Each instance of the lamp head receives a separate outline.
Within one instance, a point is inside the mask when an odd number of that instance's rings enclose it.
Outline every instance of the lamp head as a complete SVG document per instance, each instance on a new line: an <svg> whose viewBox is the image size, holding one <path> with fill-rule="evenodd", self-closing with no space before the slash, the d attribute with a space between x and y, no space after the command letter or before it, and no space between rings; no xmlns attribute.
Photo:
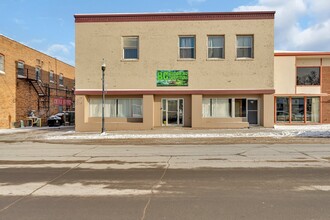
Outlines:
<svg viewBox="0 0 330 220"><path fill-rule="evenodd" d="M101 67L102 71L105 71L106 67L106 65L104 61L103 62L103 63Z"/></svg>

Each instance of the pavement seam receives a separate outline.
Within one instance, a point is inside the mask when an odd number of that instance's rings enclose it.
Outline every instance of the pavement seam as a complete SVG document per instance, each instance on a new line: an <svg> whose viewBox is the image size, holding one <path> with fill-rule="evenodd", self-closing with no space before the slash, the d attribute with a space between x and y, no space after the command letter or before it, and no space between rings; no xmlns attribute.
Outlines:
<svg viewBox="0 0 330 220"><path fill-rule="evenodd" d="M330 162L328 160L316 157L308 154L309 153L302 152L296 149L294 149L295 151L301 154L316 160L320 162L326 163Z"/></svg>
<svg viewBox="0 0 330 220"><path fill-rule="evenodd" d="M26 198L34 194L34 193L48 185L62 177L68 173L72 170L77 168L78 167L82 164L85 163L93 157L91 157L86 160L67 170L63 173L62 173L51 180L47 182L41 186L34 190L30 193L16 200L0 210L0 214L4 211L8 209L21 201Z"/></svg>
<svg viewBox="0 0 330 220"><path fill-rule="evenodd" d="M170 156L168 160L167 161L167 165L162 175L158 181L154 183L152 187L151 188L151 195L150 195L148 200L144 208L142 218L141 216L141 220L144 220L146 216L146 212L150 204L151 200L152 197L154 193L154 189L160 184L161 184L162 181L168 170L170 166L170 160L171 160L173 156Z"/></svg>

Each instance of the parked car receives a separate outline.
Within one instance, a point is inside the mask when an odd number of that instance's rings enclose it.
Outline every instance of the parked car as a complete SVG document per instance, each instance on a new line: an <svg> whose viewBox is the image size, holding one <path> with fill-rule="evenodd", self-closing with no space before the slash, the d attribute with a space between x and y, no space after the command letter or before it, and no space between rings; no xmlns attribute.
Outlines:
<svg viewBox="0 0 330 220"><path fill-rule="evenodd" d="M47 119L47 123L49 127L65 125L74 125L75 121L75 112L73 111L67 111L59 113L52 115Z"/></svg>

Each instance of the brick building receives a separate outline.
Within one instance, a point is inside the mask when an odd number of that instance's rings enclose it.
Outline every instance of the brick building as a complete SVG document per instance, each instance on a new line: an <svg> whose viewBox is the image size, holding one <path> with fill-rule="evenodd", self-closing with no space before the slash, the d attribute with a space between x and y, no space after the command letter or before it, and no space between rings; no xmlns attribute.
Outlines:
<svg viewBox="0 0 330 220"><path fill-rule="evenodd" d="M33 49L4 36L0 35L0 98L1 102L0 109L0 128L9 128L13 126L14 122L18 122L21 120L26 120L29 114L32 110L36 116L41 118L44 124L48 116L60 112L67 110L74 110L74 67L55 58Z"/></svg>

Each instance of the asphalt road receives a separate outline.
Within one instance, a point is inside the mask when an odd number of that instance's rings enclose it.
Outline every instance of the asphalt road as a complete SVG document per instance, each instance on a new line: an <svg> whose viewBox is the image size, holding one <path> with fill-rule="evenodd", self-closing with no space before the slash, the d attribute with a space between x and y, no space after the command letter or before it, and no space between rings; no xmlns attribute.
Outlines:
<svg viewBox="0 0 330 220"><path fill-rule="evenodd" d="M263 219L330 219L330 145L315 144L311 145L272 145L268 144L250 145L208 145L124 146L53 144L21 142L23 143L0 143L0 220L12 220L95 219L153 220L164 219L179 220L212 219L249 219L254 220Z"/></svg>
<svg viewBox="0 0 330 220"><path fill-rule="evenodd" d="M190 170L164 169L113 169L98 170L78 168L74 169L38 168L7 168L0 171L1 182L6 182L0 188L0 219L26 219L37 220L68 219L72 220L93 219L121 219L125 220L136 219L169 219L173 220L218 219L323 219L330 219L330 194L329 190L330 168L283 168L279 169L269 168L204 169ZM3 195L11 191L11 195ZM32 188L27 185L34 183Z"/></svg>

